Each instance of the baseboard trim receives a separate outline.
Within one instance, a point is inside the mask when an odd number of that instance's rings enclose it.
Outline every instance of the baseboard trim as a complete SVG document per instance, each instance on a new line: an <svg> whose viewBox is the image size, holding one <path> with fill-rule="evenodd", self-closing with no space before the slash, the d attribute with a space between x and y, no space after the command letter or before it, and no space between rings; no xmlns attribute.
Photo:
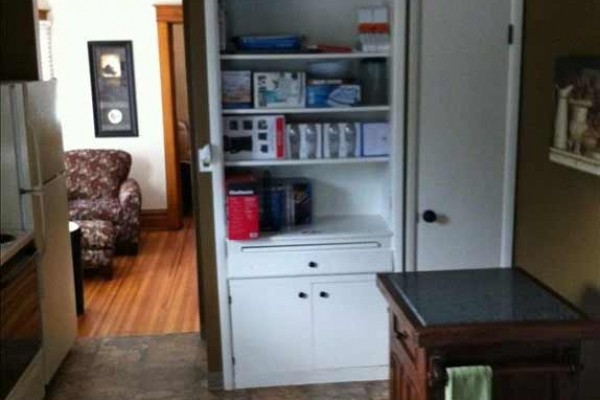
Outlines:
<svg viewBox="0 0 600 400"><path fill-rule="evenodd" d="M223 374L220 372L209 372L207 375L207 386L209 390L223 390Z"/></svg>
<svg viewBox="0 0 600 400"><path fill-rule="evenodd" d="M167 209L147 209L141 211L140 220L141 225L141 229L146 230L168 230L171 226L169 218Z"/></svg>
<svg viewBox="0 0 600 400"><path fill-rule="evenodd" d="M285 372L256 373L252 370L245 373L239 373L236 370L234 389L241 389L280 386L319 384L347 382L376 381L389 379L389 366L358 367L303 371Z"/></svg>

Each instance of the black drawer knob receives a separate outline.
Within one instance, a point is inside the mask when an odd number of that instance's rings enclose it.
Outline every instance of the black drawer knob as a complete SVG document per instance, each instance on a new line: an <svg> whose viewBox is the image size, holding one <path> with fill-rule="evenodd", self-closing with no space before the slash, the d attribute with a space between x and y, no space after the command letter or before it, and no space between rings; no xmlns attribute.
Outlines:
<svg viewBox="0 0 600 400"><path fill-rule="evenodd" d="M308 264L309 267L312 268L316 268L318 267L318 263L314 262L315 261L310 261Z"/></svg>
<svg viewBox="0 0 600 400"><path fill-rule="evenodd" d="M423 214L423 220L428 223L433 223L437 221L438 217L435 211L431 210L426 210Z"/></svg>
<svg viewBox="0 0 600 400"><path fill-rule="evenodd" d="M306 299L308 298L308 294L304 292L300 292L298 295L298 297L302 299Z"/></svg>
<svg viewBox="0 0 600 400"><path fill-rule="evenodd" d="M396 338L403 341L407 339L408 338L408 334L406 332L402 331L400 332L396 331Z"/></svg>
<svg viewBox="0 0 600 400"><path fill-rule="evenodd" d="M322 291L321 293L320 291L320 297L323 298L329 298L330 296L331 295L327 292Z"/></svg>

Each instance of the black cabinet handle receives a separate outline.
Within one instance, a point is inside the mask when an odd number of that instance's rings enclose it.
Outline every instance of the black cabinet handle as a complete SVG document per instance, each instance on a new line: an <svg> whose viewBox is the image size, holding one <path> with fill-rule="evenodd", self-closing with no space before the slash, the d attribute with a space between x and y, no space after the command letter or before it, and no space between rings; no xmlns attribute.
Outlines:
<svg viewBox="0 0 600 400"><path fill-rule="evenodd" d="M308 264L309 267L312 268L316 268L318 267L318 263L314 262L315 261L310 261Z"/></svg>
<svg viewBox="0 0 600 400"><path fill-rule="evenodd" d="M323 292L319 292L321 293L319 294L321 298L329 298L330 296L330 294L326 292L322 291Z"/></svg>
<svg viewBox="0 0 600 400"><path fill-rule="evenodd" d="M299 292L298 297L302 299L306 299L308 298L308 294L304 292Z"/></svg>
<svg viewBox="0 0 600 400"><path fill-rule="evenodd" d="M435 211L431 210L426 210L423 214L422 219L427 223L433 223L437 221L438 219L438 217Z"/></svg>

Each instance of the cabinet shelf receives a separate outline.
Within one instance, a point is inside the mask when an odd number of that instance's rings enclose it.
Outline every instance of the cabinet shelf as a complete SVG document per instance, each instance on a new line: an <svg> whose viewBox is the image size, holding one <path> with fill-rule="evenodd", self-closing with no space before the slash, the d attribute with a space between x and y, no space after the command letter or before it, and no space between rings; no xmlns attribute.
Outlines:
<svg viewBox="0 0 600 400"><path fill-rule="evenodd" d="M233 241L231 242L252 244L253 246L272 245L284 242L293 241L334 240L362 239L387 237L391 237L392 233L385 219L378 215L355 215L351 216L337 216L315 217L313 223L309 226L304 226L296 227L290 230L271 233L261 233L261 238L245 241Z"/></svg>
<svg viewBox="0 0 600 400"><path fill-rule="evenodd" d="M225 161L225 167L257 167L280 166L292 166L315 165L333 165L356 164L368 164L385 163L389 162L389 157L385 156L380 157L347 158L343 159L305 159L283 160L253 160L231 161Z"/></svg>
<svg viewBox="0 0 600 400"><path fill-rule="evenodd" d="M223 109L222 111L223 115L254 115L277 114L330 114L361 113L384 112L390 111L390 107L387 105L379 105L375 106L342 107L338 108L304 108L256 109L251 108L245 109Z"/></svg>
<svg viewBox="0 0 600 400"><path fill-rule="evenodd" d="M551 147L549 157L552 162L595 175L600 177L600 160L598 160L586 157Z"/></svg>
<svg viewBox="0 0 600 400"><path fill-rule="evenodd" d="M333 60L356 59L390 58L390 53L386 52L351 52L349 53L286 53L276 54L254 53L232 54L221 54L220 58L224 61L266 61L289 60Z"/></svg>

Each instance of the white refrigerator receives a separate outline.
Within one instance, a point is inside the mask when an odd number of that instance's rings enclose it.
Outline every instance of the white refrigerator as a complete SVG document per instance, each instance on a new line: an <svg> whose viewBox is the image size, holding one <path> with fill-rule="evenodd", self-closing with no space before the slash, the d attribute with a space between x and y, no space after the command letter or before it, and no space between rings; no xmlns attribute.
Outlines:
<svg viewBox="0 0 600 400"><path fill-rule="evenodd" d="M45 383L49 382L73 344L77 334L77 326L70 238L68 227L68 204L61 128L56 112L56 81L1 83L1 183L2 187L1 208L1 229L8 231L34 231L37 248L41 255L39 263L43 328L43 352Z"/></svg>

